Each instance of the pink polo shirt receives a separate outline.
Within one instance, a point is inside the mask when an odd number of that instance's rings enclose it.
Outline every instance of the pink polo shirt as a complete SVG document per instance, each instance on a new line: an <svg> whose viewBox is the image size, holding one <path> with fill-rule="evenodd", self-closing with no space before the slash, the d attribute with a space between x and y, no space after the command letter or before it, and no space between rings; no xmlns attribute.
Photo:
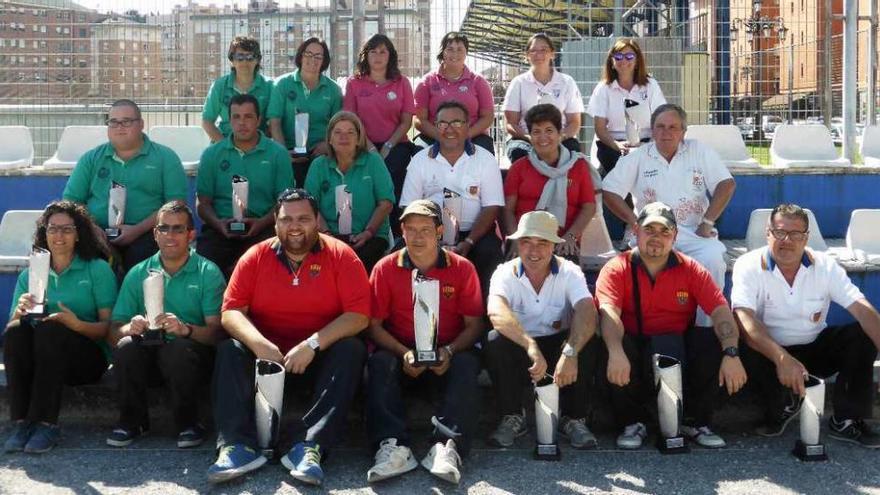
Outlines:
<svg viewBox="0 0 880 495"><path fill-rule="evenodd" d="M440 104L448 100L454 100L463 104L468 110L470 121L470 125L474 125L479 118L479 110L489 110L494 111L494 101L491 89L487 81L481 76L472 72L465 66L462 76L456 81L451 81L440 75L439 71L432 72L426 75L415 91L415 105L417 109L428 109L428 119L433 122Z"/></svg>
<svg viewBox="0 0 880 495"><path fill-rule="evenodd" d="M343 103L343 109L357 114L365 126L367 137L372 143L383 143L389 139L400 124L402 113L413 114L415 110L411 85L408 79L403 76L378 85L368 77L351 76L347 81ZM400 141L407 141L406 133Z"/></svg>

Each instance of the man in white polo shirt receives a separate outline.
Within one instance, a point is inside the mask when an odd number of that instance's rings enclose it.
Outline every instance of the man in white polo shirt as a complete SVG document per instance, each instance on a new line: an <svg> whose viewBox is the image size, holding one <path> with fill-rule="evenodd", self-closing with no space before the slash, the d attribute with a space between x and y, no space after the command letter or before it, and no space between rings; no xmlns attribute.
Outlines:
<svg viewBox="0 0 880 495"><path fill-rule="evenodd" d="M464 105L455 101L446 101L438 107L435 124L440 132L437 142L413 157L408 168L400 200L400 207L404 208L417 199L429 199L440 205L444 205L444 191L459 195L462 199L462 207L457 244L451 247L452 251L469 259L476 267L483 294L487 293L490 276L502 260L501 243L495 232L495 222L504 204L503 185L498 163L492 154L468 141L468 113Z"/></svg>
<svg viewBox="0 0 880 495"><path fill-rule="evenodd" d="M636 214L644 205L654 202L661 202L670 206L675 214L679 233L673 248L695 259L708 270L717 286L723 290L725 284L726 262L724 258L726 248L718 238L715 222L721 215L734 193L735 181L715 151L697 141L684 139L687 124L685 111L675 104L663 104L651 115L653 141L638 148L620 159L616 167L603 180L603 199L606 206L629 226L636 227ZM696 325L702 327L711 326L711 319L700 310L697 314ZM624 198L632 193L634 209L627 205Z"/></svg>
<svg viewBox="0 0 880 495"><path fill-rule="evenodd" d="M880 447L880 437L862 420L870 416L872 403L872 368L880 343L880 316L833 258L806 248L809 234L808 216L800 206L783 203L772 210L766 233L769 246L751 251L738 259L733 269L731 303L751 351L745 356L749 374L758 386L767 407L766 423L758 427L758 433L767 436L778 436L799 411L807 373L825 378L838 372L833 397L834 412L829 421L830 435L835 438L873 448ZM826 319L831 300L847 309L858 322L840 326L827 326Z"/></svg>
<svg viewBox="0 0 880 495"><path fill-rule="evenodd" d="M521 216L516 232L509 237L517 242L519 257L500 265L492 276L488 304L488 313L494 328L490 333L486 351L487 367L491 375L501 420L488 441L502 447L512 447L516 438L527 432L522 406L524 385L529 378L534 382L540 381L547 373L552 373L554 381L560 388L561 410L560 433L568 437L573 447L583 449L597 446L596 439L586 425L588 385L595 369L597 353L593 337L597 324L597 312L580 266L553 254L555 245L565 241L557 235L558 223L553 215L545 211L533 211Z"/></svg>

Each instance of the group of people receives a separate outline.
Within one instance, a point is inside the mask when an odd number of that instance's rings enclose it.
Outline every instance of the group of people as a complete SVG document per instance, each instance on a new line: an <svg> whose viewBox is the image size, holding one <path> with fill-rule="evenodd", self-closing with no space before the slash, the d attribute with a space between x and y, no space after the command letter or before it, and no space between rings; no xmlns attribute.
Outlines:
<svg viewBox="0 0 880 495"><path fill-rule="evenodd" d="M115 101L108 114L108 143L82 155L59 201L49 204L37 223L34 246L50 251L47 315L32 314L39 297L28 292L29 270L22 272L16 286L4 347L12 426L5 451L46 452L58 442L62 387L97 381L112 362L120 416L105 442L123 448L151 429L145 392L152 386L167 384L180 449L200 445L209 435L198 415L199 390L210 383L219 456L206 473L211 482L223 482L260 468L268 460L258 444L255 414L255 362L271 360L286 369L285 391L310 393L303 416L282 428L293 444L280 461L302 483L322 484L327 452L344 441L349 409L359 389L363 391L367 436L376 459L366 476L371 483L403 474L420 465L441 479L456 483L477 431L478 373L486 367L494 390L497 423L487 441L509 448L526 432L523 393L527 384L551 378L561 392L559 431L575 449L598 445L588 423L588 405L602 400L591 383L604 380L620 432L615 445L628 450L641 447L652 419L652 355L661 352L683 362L685 419L680 431L698 445L715 449L726 444L711 426L720 393L735 394L751 379L759 386L767 415L758 433L777 436L799 412L806 375L837 375L830 435L869 447L880 447L880 438L863 420L870 416L873 362L880 346L880 316L834 260L806 247L810 226L803 208L788 203L775 207L766 227L767 246L743 256L735 263L730 305L724 296L725 253L714 226L734 193L734 180L713 150L684 137L688 118L682 108L665 102L634 41L620 39L609 52L605 80L590 99L605 180L594 174L576 139L583 106L575 82L552 68L555 46L544 34L531 37L526 53L532 69L511 83L505 105L513 164L504 182L486 133L492 117L488 85L464 66L468 39L454 32L444 37L440 68L413 92L397 69L393 44L380 34L367 41L345 95L323 73L329 63L329 48L319 39L306 40L295 55L299 71L270 82L259 75L259 46L249 38L235 38L228 53L235 72L214 84L205 106L205 128L216 142L203 153L197 179L196 215L186 203L186 178L174 151L148 140L137 104L128 100ZM582 232L594 215L599 191L611 211L629 227L631 248L608 261L599 273L594 296L578 263ZM422 365L415 354L414 279L437 281L437 362ZM418 462L413 452L405 411L406 393L414 387L441 392L428 453ZM144 281L158 273L164 280L163 314L148 320ZM650 107L636 143L622 137L627 125L629 100ZM308 155L296 152L296 113L309 113ZM107 212L114 185L127 188L124 218L114 220ZM832 301L846 308L857 322L829 328L825 320ZM405 137L413 119L426 147L419 152ZM247 200L233 186L244 178L248 185ZM159 330L160 346L144 336Z"/></svg>

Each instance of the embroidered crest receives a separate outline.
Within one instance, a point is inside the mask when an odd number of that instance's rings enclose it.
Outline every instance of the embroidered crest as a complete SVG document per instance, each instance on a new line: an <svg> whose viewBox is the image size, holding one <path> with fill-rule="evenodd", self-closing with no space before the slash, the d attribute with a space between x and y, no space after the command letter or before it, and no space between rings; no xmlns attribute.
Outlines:
<svg viewBox="0 0 880 495"><path fill-rule="evenodd" d="M477 196L479 193L479 186L477 185L470 185L468 189L469 194L473 196Z"/></svg>
<svg viewBox="0 0 880 495"><path fill-rule="evenodd" d="M821 311L812 313L811 320L813 323L817 323L820 321L821 315Z"/></svg>
<svg viewBox="0 0 880 495"><path fill-rule="evenodd" d="M101 167L98 172L98 176L99 178L104 179L108 178L110 174L109 169L105 167Z"/></svg>
<svg viewBox="0 0 880 495"><path fill-rule="evenodd" d="M455 290L454 286L450 285L444 285L441 290L442 294L446 299L450 299L454 296L455 292Z"/></svg>
<svg viewBox="0 0 880 495"><path fill-rule="evenodd" d="M321 184L321 191L325 193L329 192L330 186L330 184L328 180L324 180Z"/></svg>
<svg viewBox="0 0 880 495"><path fill-rule="evenodd" d="M317 277L320 273L321 269L321 265L319 264L311 264L309 267L309 275L313 278Z"/></svg>
<svg viewBox="0 0 880 495"><path fill-rule="evenodd" d="M551 325L553 329L557 330L561 329L562 324L561 320L556 320Z"/></svg>
<svg viewBox="0 0 880 495"><path fill-rule="evenodd" d="M393 91L389 91L386 96L389 101L393 101L397 99L397 96L395 92Z"/></svg>
<svg viewBox="0 0 880 495"><path fill-rule="evenodd" d="M230 165L229 161L225 160L223 160L220 165L220 169L225 172L229 169L231 165Z"/></svg>
<svg viewBox="0 0 880 495"><path fill-rule="evenodd" d="M692 181L694 188L703 188L705 184L705 181L703 175L698 172L694 171Z"/></svg>
<svg viewBox="0 0 880 495"><path fill-rule="evenodd" d="M297 96L296 92L294 90L290 90L287 95L288 99L292 100L296 100Z"/></svg>
<svg viewBox="0 0 880 495"><path fill-rule="evenodd" d="M676 299L679 305L685 305L689 299L689 295L688 291L680 290L676 292Z"/></svg>
<svg viewBox="0 0 880 495"><path fill-rule="evenodd" d="M459 92L463 93L468 91L468 87L466 85L462 85L458 87Z"/></svg>

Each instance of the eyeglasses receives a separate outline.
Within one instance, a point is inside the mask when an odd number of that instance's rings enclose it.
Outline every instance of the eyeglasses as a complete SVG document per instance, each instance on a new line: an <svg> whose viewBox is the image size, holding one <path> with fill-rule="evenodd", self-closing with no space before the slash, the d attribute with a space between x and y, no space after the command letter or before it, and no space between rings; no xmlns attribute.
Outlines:
<svg viewBox="0 0 880 495"><path fill-rule="evenodd" d="M182 234L188 232L190 229L190 227L186 225L180 224L174 225L160 224L156 226L156 231L163 235L167 235L171 233L176 234Z"/></svg>
<svg viewBox="0 0 880 495"><path fill-rule="evenodd" d="M142 119L109 119L106 121L106 125L111 128L120 128L118 127L129 128L135 123Z"/></svg>
<svg viewBox="0 0 880 495"><path fill-rule="evenodd" d="M61 234L68 235L76 233L77 230L75 224L68 224L66 225L51 225L47 226L46 231L47 235L54 235Z"/></svg>
<svg viewBox="0 0 880 495"><path fill-rule="evenodd" d="M306 58L312 59L317 61L321 61L324 59L324 55L321 53L315 53L307 51L303 51L303 57Z"/></svg>
<svg viewBox="0 0 880 495"><path fill-rule="evenodd" d="M243 61L250 62L255 60L258 58L254 54L250 53L235 53L232 57L233 61Z"/></svg>
<svg viewBox="0 0 880 495"><path fill-rule="evenodd" d="M617 52L612 55L613 59L617 61L621 61L625 59L628 61L632 61L636 58L636 54L632 52L620 53L622 52Z"/></svg>
<svg viewBox="0 0 880 495"><path fill-rule="evenodd" d="M451 126L451 127L455 129L459 129L463 127L466 123L465 121L461 120L455 120L451 121L436 121L436 127L441 130L445 130Z"/></svg>
<svg viewBox="0 0 880 495"><path fill-rule="evenodd" d="M530 49L526 52L531 55L542 54L546 54L551 52L551 50L544 48L540 48L542 49Z"/></svg>
<svg viewBox="0 0 880 495"><path fill-rule="evenodd" d="M794 242L800 242L804 240L808 237L809 231L789 231L782 229L768 229L769 233L777 240L784 240L787 238Z"/></svg>

